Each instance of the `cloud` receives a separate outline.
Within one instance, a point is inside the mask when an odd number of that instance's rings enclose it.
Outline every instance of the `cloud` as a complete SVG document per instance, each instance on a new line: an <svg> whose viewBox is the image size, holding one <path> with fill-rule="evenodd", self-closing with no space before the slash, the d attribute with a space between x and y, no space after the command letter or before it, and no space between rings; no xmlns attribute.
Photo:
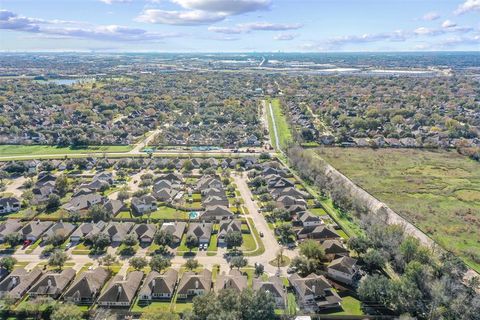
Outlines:
<svg viewBox="0 0 480 320"><path fill-rule="evenodd" d="M247 23L239 24L237 26L243 29L250 31L254 30L271 31L277 31L294 30L302 28L304 26L301 24L280 24L276 23L260 22L255 22L251 23Z"/></svg>
<svg viewBox="0 0 480 320"><path fill-rule="evenodd" d="M263 22L254 22L250 23L246 23L238 24L233 27L222 27L212 26L208 28L209 31L218 33L229 34L233 34L248 33L252 31L281 31L294 30L302 28L304 26L301 24L286 24Z"/></svg>
<svg viewBox="0 0 480 320"><path fill-rule="evenodd" d="M432 28L420 27L414 30L414 34L416 35L423 36L436 36L445 34L450 33L467 33L473 31L474 29L470 27L462 27L458 26L454 23L448 20L447 20L442 24L442 28Z"/></svg>
<svg viewBox="0 0 480 320"><path fill-rule="evenodd" d="M440 14L436 13L438 12L429 12L425 14L422 18L422 20L429 21L431 21L436 20L440 18Z"/></svg>
<svg viewBox="0 0 480 320"><path fill-rule="evenodd" d="M456 27L457 25L457 24L449 20L445 20L442 24L442 27L445 28L449 28Z"/></svg>
<svg viewBox="0 0 480 320"><path fill-rule="evenodd" d="M171 0L175 3L186 9L194 10L198 10L208 12L221 13L227 15L237 15L249 12L261 10L265 10L269 8L272 0Z"/></svg>
<svg viewBox="0 0 480 320"><path fill-rule="evenodd" d="M110 5L114 3L125 3L132 2L132 0L99 0L99 1L104 3Z"/></svg>
<svg viewBox="0 0 480 320"><path fill-rule="evenodd" d="M71 27L72 22L60 20L48 20L38 19L20 16L13 12L5 10L0 10L0 29L19 31L34 33L45 36L88 39L112 41L154 41L162 39L182 36L178 33L165 33L151 32L138 28L134 28L117 25L87 25Z"/></svg>
<svg viewBox="0 0 480 320"><path fill-rule="evenodd" d="M196 10L192 11L170 11L155 9L147 9L142 12L141 15L136 18L137 21L148 23L157 24L180 25L188 26L193 25L197 25L208 24L220 21L226 18L226 15L221 13L211 13L209 12Z"/></svg>
<svg viewBox="0 0 480 320"><path fill-rule="evenodd" d="M454 13L455 14L459 15L464 14L468 12L475 11L480 11L480 0L466 0L465 2L458 6Z"/></svg>
<svg viewBox="0 0 480 320"><path fill-rule="evenodd" d="M379 33L358 35L354 35L337 37L329 39L325 42L331 45L339 46L352 43L365 43L383 41L401 42L406 40L408 36L405 32L400 30L395 32L385 33Z"/></svg>
<svg viewBox="0 0 480 320"><path fill-rule="evenodd" d="M449 48L461 46L476 46L480 45L480 34L470 36L466 37L458 36L448 38L444 40L440 41L439 46L442 48Z"/></svg>
<svg viewBox="0 0 480 320"><path fill-rule="evenodd" d="M282 33L284 34L279 34L274 36L273 39L279 41L289 41L294 39L299 36L297 35L299 34L288 34Z"/></svg>
<svg viewBox="0 0 480 320"><path fill-rule="evenodd" d="M245 32L245 30L241 28L237 27L226 27L210 26L208 29L208 31L215 32L215 33L232 34L239 34Z"/></svg>

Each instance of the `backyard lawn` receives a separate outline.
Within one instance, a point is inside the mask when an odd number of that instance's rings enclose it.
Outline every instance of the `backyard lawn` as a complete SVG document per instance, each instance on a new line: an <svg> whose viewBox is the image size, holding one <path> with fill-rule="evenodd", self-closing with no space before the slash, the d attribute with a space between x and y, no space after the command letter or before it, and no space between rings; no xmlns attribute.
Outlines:
<svg viewBox="0 0 480 320"><path fill-rule="evenodd" d="M318 148L315 152L360 186L388 205L395 211L417 226L445 248L461 257L471 267L480 272L480 202L480 164L461 155L454 151L431 151L408 149L380 149L376 150L364 148Z"/></svg>

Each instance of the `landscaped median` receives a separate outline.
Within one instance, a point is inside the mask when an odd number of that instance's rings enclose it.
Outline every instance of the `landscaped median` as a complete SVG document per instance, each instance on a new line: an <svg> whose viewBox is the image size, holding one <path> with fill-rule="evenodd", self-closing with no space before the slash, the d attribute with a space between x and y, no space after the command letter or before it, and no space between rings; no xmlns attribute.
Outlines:
<svg viewBox="0 0 480 320"><path fill-rule="evenodd" d="M251 233L256 240L257 245L258 244L257 248L253 251L245 251L243 252L244 256L257 256L262 254L266 251L264 245L252 219L252 218L247 217L248 224L250 229Z"/></svg>

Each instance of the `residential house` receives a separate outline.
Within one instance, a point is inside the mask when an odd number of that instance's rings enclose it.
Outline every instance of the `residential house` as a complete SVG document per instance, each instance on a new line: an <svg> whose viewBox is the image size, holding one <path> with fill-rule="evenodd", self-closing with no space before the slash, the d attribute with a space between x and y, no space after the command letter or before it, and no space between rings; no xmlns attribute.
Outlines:
<svg viewBox="0 0 480 320"><path fill-rule="evenodd" d="M314 312L327 309L335 308L339 308L342 300L340 296L335 292L330 284L324 276L320 276L313 273L304 278L295 273L288 278L294 290L297 298L297 302L304 310L308 310Z"/></svg>
<svg viewBox="0 0 480 320"><path fill-rule="evenodd" d="M53 225L53 222L49 221L42 221L36 220L30 222L26 225L20 230L20 234L22 235L23 240L29 240L33 242L34 242L49 228Z"/></svg>
<svg viewBox="0 0 480 320"><path fill-rule="evenodd" d="M154 189L152 193L153 197L157 200L163 202L172 202L175 197L178 193L178 190L171 188L166 187L164 188L158 189Z"/></svg>
<svg viewBox="0 0 480 320"><path fill-rule="evenodd" d="M332 258L336 256L342 256L349 255L349 251L341 241L337 239L329 239L324 241L323 241L322 245L325 251L325 253L328 257Z"/></svg>
<svg viewBox="0 0 480 320"><path fill-rule="evenodd" d="M324 241L330 239L336 239L340 238L340 236L332 227L323 225L318 225L320 226L305 227L297 231L297 235L298 239L313 239L321 241Z"/></svg>
<svg viewBox="0 0 480 320"><path fill-rule="evenodd" d="M319 226L324 224L323 220L317 216L313 215L312 213L308 211L304 211L297 214L297 221L304 227L312 227Z"/></svg>
<svg viewBox="0 0 480 320"><path fill-rule="evenodd" d="M307 204L306 201L302 198L295 198L291 196L286 195L278 197L276 201L277 207L281 208L285 208L287 209L292 206L296 205L305 206L306 208Z"/></svg>
<svg viewBox="0 0 480 320"><path fill-rule="evenodd" d="M207 244L209 243L213 227L212 223L205 222L201 222L197 223L193 222L189 225L187 233L187 237L190 235L194 235L198 240L199 244Z"/></svg>
<svg viewBox="0 0 480 320"><path fill-rule="evenodd" d="M227 207L229 206L229 202L227 198L226 197L214 196L209 196L203 199L202 198L202 202L204 207L221 206Z"/></svg>
<svg viewBox="0 0 480 320"><path fill-rule="evenodd" d="M327 275L331 278L340 282L351 285L355 283L360 277L360 270L356 264L357 260L347 256L343 256L333 260L328 266L327 269Z"/></svg>
<svg viewBox="0 0 480 320"><path fill-rule="evenodd" d="M72 302L78 305L92 305L100 293L102 288L105 284L109 277L109 272L101 267L94 269L94 270L83 272L73 283L63 296L63 300Z"/></svg>
<svg viewBox="0 0 480 320"><path fill-rule="evenodd" d="M177 291L177 299L187 299L197 295L203 295L210 292L212 284L212 274L210 270L204 269L201 273L188 272L184 273L179 283Z"/></svg>
<svg viewBox="0 0 480 320"><path fill-rule="evenodd" d="M0 214L8 214L13 212L17 212L20 210L21 206L20 201L17 199L13 197L3 197L1 198L0 199Z"/></svg>
<svg viewBox="0 0 480 320"><path fill-rule="evenodd" d="M47 240L52 237L60 237L64 240L68 238L69 235L73 232L76 227L76 226L70 223L60 221L56 223L44 233L42 237L43 241Z"/></svg>
<svg viewBox="0 0 480 320"><path fill-rule="evenodd" d="M218 176L215 176L205 175L201 177L197 183L196 190L201 192L203 190L210 188L223 189L223 184Z"/></svg>
<svg viewBox="0 0 480 320"><path fill-rule="evenodd" d="M127 210L127 209L123 201L119 200L108 200L104 205L105 209L113 216L116 216L119 212L123 210Z"/></svg>
<svg viewBox="0 0 480 320"><path fill-rule="evenodd" d="M243 275L239 270L231 269L228 275L224 272L220 275L217 276L214 289L217 294L224 289L231 289L239 293L243 291L247 286L247 276Z"/></svg>
<svg viewBox="0 0 480 320"><path fill-rule="evenodd" d="M29 292L29 297L34 298L40 296L47 296L56 299L64 292L67 287L73 280L75 278L76 272L73 268L63 269L60 273L54 272L49 272L43 275L38 282L33 285Z"/></svg>
<svg viewBox="0 0 480 320"><path fill-rule="evenodd" d="M224 245L225 243L225 238L228 233L233 232L240 232L241 234L241 221L233 219L234 220L224 220L220 222L219 229L217 236L217 239L218 245Z"/></svg>
<svg viewBox="0 0 480 320"><path fill-rule="evenodd" d="M110 222L102 232L107 234L110 238L112 243L117 243L117 244L123 241L134 225L134 223L132 222Z"/></svg>
<svg viewBox="0 0 480 320"><path fill-rule="evenodd" d="M105 203L106 199L102 196L99 194L93 193L89 193L91 194L84 194L76 196L71 198L70 201L63 206L65 210L72 212L87 210L93 206L93 205Z"/></svg>
<svg viewBox="0 0 480 320"><path fill-rule="evenodd" d="M0 282L0 298L4 297L7 295L17 300L21 299L24 295L32 286L42 275L42 271L38 268L34 268L29 272L22 268L17 268L12 271L7 277Z"/></svg>
<svg viewBox="0 0 480 320"><path fill-rule="evenodd" d="M268 280L264 281L257 278L253 279L253 283L252 288L255 292L261 290L268 293L272 295L276 304L277 308L282 308L285 306L286 294L286 290L284 287L283 282L281 278L277 276L271 276Z"/></svg>
<svg viewBox="0 0 480 320"><path fill-rule="evenodd" d="M180 244L181 240L186 228L186 222L170 222L168 223L163 223L160 229L161 231L165 231L172 234L173 238L173 243L176 244Z"/></svg>
<svg viewBox="0 0 480 320"><path fill-rule="evenodd" d="M149 212L156 211L157 209L157 204L156 200L153 196L149 195L144 195L140 197L133 197L131 201L131 206L133 211L139 214L143 214Z"/></svg>
<svg viewBox="0 0 480 320"><path fill-rule="evenodd" d="M99 306L106 307L129 307L134 300L137 291L143 279L144 273L140 271L133 271L128 274L125 279L123 276L118 275L110 282L108 286L101 294L97 302Z"/></svg>
<svg viewBox="0 0 480 320"><path fill-rule="evenodd" d="M202 197L206 198L211 197L218 197L227 200L227 197L224 189L222 188L208 188L201 191L201 193Z"/></svg>
<svg viewBox="0 0 480 320"><path fill-rule="evenodd" d="M114 181L112 172L103 171L95 175L92 180L93 181L97 180L106 182L110 185L114 184Z"/></svg>
<svg viewBox="0 0 480 320"><path fill-rule="evenodd" d="M294 198L298 198L300 199L305 198L303 199L308 198L308 194L305 193L299 190L294 187L288 187L284 188L272 189L270 193L274 199L277 199L282 196L290 196Z"/></svg>
<svg viewBox="0 0 480 320"><path fill-rule="evenodd" d="M22 227L20 220L16 219L7 219L5 222L0 225L0 242L4 242L6 236L19 231Z"/></svg>
<svg viewBox="0 0 480 320"><path fill-rule="evenodd" d="M270 189L279 189L279 188L283 189L289 187L294 187L294 183L293 183L287 179L277 175L270 175L265 177L267 181L267 187Z"/></svg>
<svg viewBox="0 0 480 320"><path fill-rule="evenodd" d="M219 205L214 205L216 206L210 206L206 208L199 218L200 219L208 221L212 221L214 220L219 221L221 220L233 218L233 214L227 207Z"/></svg>
<svg viewBox="0 0 480 320"><path fill-rule="evenodd" d="M169 268L163 275L155 271L151 271L146 278L144 282L142 287L139 292L139 301L147 302L152 300L171 299L173 295L178 279L178 273L176 270Z"/></svg>
<svg viewBox="0 0 480 320"><path fill-rule="evenodd" d="M95 235L99 233L105 228L106 224L105 222L101 221L100 221L96 223L91 222L89 223L83 223L71 234L70 239L71 242L79 242L85 239L90 239Z"/></svg>
<svg viewBox="0 0 480 320"><path fill-rule="evenodd" d="M156 231L156 227L154 224L150 224L142 223L143 224L138 224L134 226L133 231L132 229L131 234L135 234L135 235L141 243L145 243L145 244L153 242Z"/></svg>

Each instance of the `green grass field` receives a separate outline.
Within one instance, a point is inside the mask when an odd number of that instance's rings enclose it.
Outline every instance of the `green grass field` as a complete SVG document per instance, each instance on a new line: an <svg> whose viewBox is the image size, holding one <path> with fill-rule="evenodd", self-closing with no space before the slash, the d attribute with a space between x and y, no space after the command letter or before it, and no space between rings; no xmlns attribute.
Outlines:
<svg viewBox="0 0 480 320"><path fill-rule="evenodd" d="M381 149L377 150L354 148L321 148L316 150L319 155L360 186L388 205L395 211L406 218L434 239L446 249L453 252L459 256L470 266L480 272L480 212L480 164L453 151L431 151L407 149Z"/></svg>
<svg viewBox="0 0 480 320"><path fill-rule="evenodd" d="M273 114L275 121L279 142L281 148L285 148L292 140L292 136L289 128L287 120L281 109L281 105L279 99L272 99L271 101ZM274 148L277 148L273 130L273 122L272 124L269 108L267 107L269 115L269 122L270 134L272 142Z"/></svg>
<svg viewBox="0 0 480 320"><path fill-rule="evenodd" d="M0 145L0 155L3 156L44 155L53 154L51 155L60 154L66 154L89 153L119 152L126 152L130 151L133 147L127 145L123 146L90 146L82 148L60 147L53 146L47 145Z"/></svg>

